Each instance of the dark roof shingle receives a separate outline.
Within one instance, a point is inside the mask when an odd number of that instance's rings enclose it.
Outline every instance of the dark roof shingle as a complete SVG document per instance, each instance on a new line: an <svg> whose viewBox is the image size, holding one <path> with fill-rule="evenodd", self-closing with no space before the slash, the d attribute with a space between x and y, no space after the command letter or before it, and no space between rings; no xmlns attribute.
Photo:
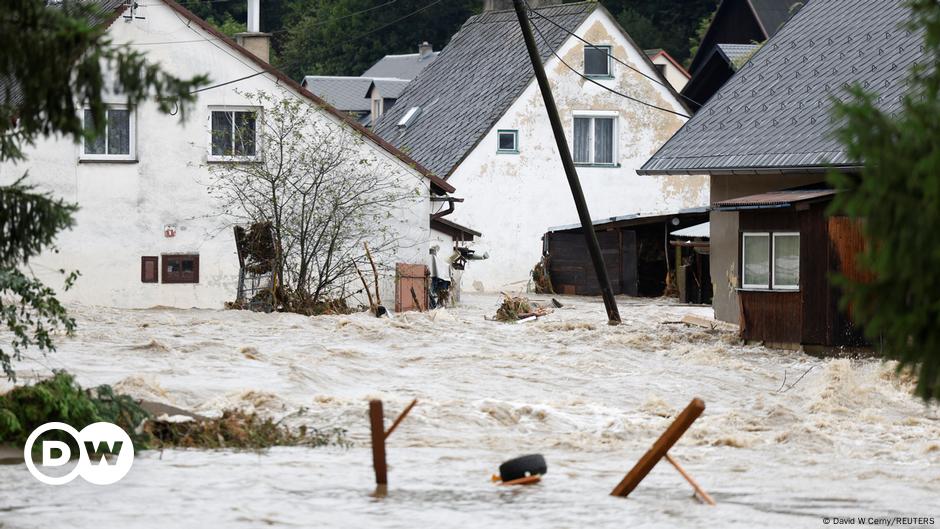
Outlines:
<svg viewBox="0 0 940 529"><path fill-rule="evenodd" d="M484 13L470 18L430 66L409 84L395 105L377 125L376 132L395 146L405 151L436 174L448 175L472 149L515 100L534 76L515 13L511 10ZM572 32L598 7L593 1L540 8L536 10ZM568 34L551 24L543 23L538 26L550 44L551 49L537 38L543 61L567 40ZM421 107L420 116L404 130L396 125L406 112L413 107Z"/></svg>
<svg viewBox="0 0 940 529"><path fill-rule="evenodd" d="M845 87L856 82L879 94L879 106L889 112L900 108L910 66L923 56L922 36L905 28L910 12L904 0L813 0L796 15L745 64L697 114L682 127L640 170L642 174L749 171L795 168L820 168L828 165L857 166L858 162L849 159L843 147L832 134L834 127L830 114L833 97L846 98Z"/></svg>

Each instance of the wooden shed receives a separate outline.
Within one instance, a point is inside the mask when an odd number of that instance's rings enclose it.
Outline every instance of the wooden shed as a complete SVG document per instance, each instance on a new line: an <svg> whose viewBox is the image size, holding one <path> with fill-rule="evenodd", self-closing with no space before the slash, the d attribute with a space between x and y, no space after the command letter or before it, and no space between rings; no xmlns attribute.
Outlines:
<svg viewBox="0 0 940 529"><path fill-rule="evenodd" d="M859 278L854 259L865 245L857 221L847 217L827 215L827 209L836 191L824 189L767 192L718 202L713 206L719 211L737 211L739 216L739 244L737 288L740 302L742 332L745 339L774 346L791 348L819 346L826 348L864 346L866 341L847 313L839 309L840 290L830 280L835 273Z"/></svg>
<svg viewBox="0 0 940 529"><path fill-rule="evenodd" d="M706 222L708 215L707 208L697 208L671 214L650 216L630 215L595 221L594 226L600 245L614 293L635 296L660 296L665 293L668 273L676 268L674 253L669 244L670 231ZM543 237L543 257L554 290L560 294L587 295L600 295L600 289L589 254L582 229L580 225L553 227Z"/></svg>

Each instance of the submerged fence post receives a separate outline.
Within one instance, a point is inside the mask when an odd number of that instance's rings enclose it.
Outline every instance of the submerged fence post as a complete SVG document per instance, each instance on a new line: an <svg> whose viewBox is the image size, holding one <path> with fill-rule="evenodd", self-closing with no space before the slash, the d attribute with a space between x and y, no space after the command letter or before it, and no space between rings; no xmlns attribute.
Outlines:
<svg viewBox="0 0 940 529"><path fill-rule="evenodd" d="M387 468L385 446L385 438L383 404L381 400L371 400L369 404L373 461L377 485L382 486L387 486Z"/></svg>
<svg viewBox="0 0 940 529"><path fill-rule="evenodd" d="M382 494L387 484L387 469L385 441L395 430L417 403L417 399L413 399L411 403L400 413L387 431L384 427L384 413L382 400L374 399L369 404L373 462L376 478L376 482Z"/></svg>
<svg viewBox="0 0 940 529"><path fill-rule="evenodd" d="M705 408L704 402L698 398L694 398L686 408L681 412L667 429L613 490L610 495L623 497L627 497L649 473L660 460L664 458L672 447L702 413Z"/></svg>

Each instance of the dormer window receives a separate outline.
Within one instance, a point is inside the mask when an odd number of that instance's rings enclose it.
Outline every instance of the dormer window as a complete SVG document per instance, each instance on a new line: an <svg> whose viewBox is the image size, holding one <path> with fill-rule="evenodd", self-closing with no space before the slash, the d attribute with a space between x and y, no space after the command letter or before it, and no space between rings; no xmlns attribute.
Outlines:
<svg viewBox="0 0 940 529"><path fill-rule="evenodd" d="M610 58L611 46L597 46L585 45L584 50L584 67L585 75L593 77L611 77Z"/></svg>

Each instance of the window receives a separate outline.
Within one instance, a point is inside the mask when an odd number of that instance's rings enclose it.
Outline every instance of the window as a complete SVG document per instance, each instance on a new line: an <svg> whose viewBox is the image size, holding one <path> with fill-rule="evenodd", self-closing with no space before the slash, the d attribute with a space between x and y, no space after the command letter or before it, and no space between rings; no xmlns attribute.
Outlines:
<svg viewBox="0 0 940 529"><path fill-rule="evenodd" d="M800 246L800 237L798 233L784 232L747 232L742 235L742 287L756 289L799 290Z"/></svg>
<svg viewBox="0 0 940 529"><path fill-rule="evenodd" d="M199 283L199 255L164 254L162 257L162 267L163 283Z"/></svg>
<svg viewBox="0 0 940 529"><path fill-rule="evenodd" d="M132 110L125 106L111 105L106 110L106 121L104 131L92 138L83 138L81 160L113 161L118 160L134 160L136 153L136 144L134 114ZM83 124L85 132L89 134L94 134L95 128L93 114L90 109L84 109Z"/></svg>
<svg viewBox="0 0 940 529"><path fill-rule="evenodd" d="M497 153L518 153L518 132L515 130L498 130L498 140Z"/></svg>
<svg viewBox="0 0 940 529"><path fill-rule="evenodd" d="M211 136L209 161L243 161L255 159L257 155L257 137L256 118L258 110L247 108L235 109L228 108L211 110Z"/></svg>
<svg viewBox="0 0 940 529"><path fill-rule="evenodd" d="M799 289L800 250L800 239L798 233L773 233L773 289Z"/></svg>
<svg viewBox="0 0 940 529"><path fill-rule="evenodd" d="M769 265L770 255L769 233L744 233L742 251L743 259L743 276L742 287L747 288L769 288L770 282L770 269Z"/></svg>
<svg viewBox="0 0 940 529"><path fill-rule="evenodd" d="M584 46L584 69L585 75L590 76L607 77L611 76L610 67L610 46Z"/></svg>
<svg viewBox="0 0 940 529"><path fill-rule="evenodd" d="M574 161L579 164L598 165L613 165L615 161L615 154L616 116L585 116L574 118Z"/></svg>
<svg viewBox="0 0 940 529"><path fill-rule="evenodd" d="M158 269L159 266L158 261L158 257L154 256L143 256L141 259L141 282L146 283L157 283L159 274Z"/></svg>
<svg viewBox="0 0 940 529"><path fill-rule="evenodd" d="M371 102L371 106L372 120L373 122L384 114L384 103L383 99L379 98L373 98Z"/></svg>

